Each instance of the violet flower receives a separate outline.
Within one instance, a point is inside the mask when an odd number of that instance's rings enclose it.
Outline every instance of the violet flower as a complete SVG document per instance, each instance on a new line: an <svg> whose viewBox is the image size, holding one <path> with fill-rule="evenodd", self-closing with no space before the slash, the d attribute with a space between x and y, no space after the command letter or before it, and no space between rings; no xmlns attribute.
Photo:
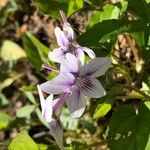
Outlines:
<svg viewBox="0 0 150 150"><path fill-rule="evenodd" d="M57 41L57 42L60 47L55 49L51 52L49 52L49 57L52 61L60 63L65 57L67 53L71 53L75 55L82 63L83 65L84 63L84 57L85 59L84 52L86 52L89 56L91 59L95 58L95 53L90 49L86 47L82 47L78 44L76 43L75 34L73 30L67 20L63 12L61 10L60 12L63 22L63 31L58 27L55 28L54 31Z"/></svg>
<svg viewBox="0 0 150 150"><path fill-rule="evenodd" d="M71 114L74 118L76 118L80 117L83 113L85 109L86 104L85 101L85 96L96 98L99 98L105 95L106 93L104 89L101 84L96 78L104 74L110 66L111 62L110 58L106 57L96 58L93 59L88 63L82 66L81 62L73 55L69 53L66 54L66 59L63 59L61 63L60 70L60 74L56 77L50 81L48 81L40 85L41 90L49 94L60 94L65 93L65 97L64 98Z"/></svg>
<svg viewBox="0 0 150 150"><path fill-rule="evenodd" d="M53 95L50 95L45 99L39 85L37 85L39 95L40 99L41 106L42 112L42 116L49 124L50 129L50 133L54 138L56 141L56 142L61 150L64 150L63 143L63 129L61 124L60 121L56 120L53 116L53 111L57 117L59 117L61 108L64 102L60 98L55 100L53 100ZM59 102L59 106L58 103L58 101ZM60 100L60 103L59 101Z"/></svg>

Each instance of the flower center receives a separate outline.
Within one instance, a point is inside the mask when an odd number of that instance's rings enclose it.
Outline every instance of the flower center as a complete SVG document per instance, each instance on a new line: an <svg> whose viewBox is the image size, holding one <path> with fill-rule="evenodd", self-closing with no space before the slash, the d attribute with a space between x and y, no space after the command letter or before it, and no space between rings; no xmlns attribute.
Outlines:
<svg viewBox="0 0 150 150"><path fill-rule="evenodd" d="M92 78L90 78L86 76L79 76L76 78L75 85L81 90L85 90L86 91L93 90L94 87L95 89L95 87L91 79Z"/></svg>
<svg viewBox="0 0 150 150"><path fill-rule="evenodd" d="M55 121L57 120L52 120L50 124L50 126L52 130L51 132L53 133L53 132L57 131L60 127L59 126L59 122Z"/></svg>
<svg viewBox="0 0 150 150"><path fill-rule="evenodd" d="M76 80L75 84L77 85L79 89L90 89L94 86L93 85L90 81L88 77L84 76L84 77L79 76L81 77L77 77Z"/></svg>
<svg viewBox="0 0 150 150"><path fill-rule="evenodd" d="M76 46L75 46L71 43L70 43L68 48L69 50L68 51L73 54L75 54L76 48L77 50Z"/></svg>

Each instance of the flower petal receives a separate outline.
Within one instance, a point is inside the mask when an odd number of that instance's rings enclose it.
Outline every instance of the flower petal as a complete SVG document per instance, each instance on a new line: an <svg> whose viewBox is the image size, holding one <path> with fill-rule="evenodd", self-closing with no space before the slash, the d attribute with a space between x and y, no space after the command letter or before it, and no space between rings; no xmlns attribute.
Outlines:
<svg viewBox="0 0 150 150"><path fill-rule="evenodd" d="M64 104L65 100L67 94L66 93L62 93L64 94L61 94L60 98L58 98L52 101L52 104L53 110L56 116L59 117L61 112L61 110Z"/></svg>
<svg viewBox="0 0 150 150"><path fill-rule="evenodd" d="M46 106L46 102L40 87L41 86L37 85L38 92L40 100L41 107L42 111L42 116L44 116L44 111Z"/></svg>
<svg viewBox="0 0 150 150"><path fill-rule="evenodd" d="M84 75L88 76L97 77L102 75L107 71L111 64L111 59L107 57L99 57L101 58L96 58L92 59L89 63L85 64L84 66L80 68L80 73L79 71L80 76L86 76Z"/></svg>
<svg viewBox="0 0 150 150"><path fill-rule="evenodd" d="M46 106L44 112L44 116L43 114L44 119L48 122L51 122L52 120L53 109L52 108L52 103L53 95L52 94L50 95L46 98Z"/></svg>
<svg viewBox="0 0 150 150"><path fill-rule="evenodd" d="M63 141L63 130L61 126L57 121L53 119L49 124L50 128L50 133L54 138L56 141L56 142L61 150L64 150Z"/></svg>
<svg viewBox="0 0 150 150"><path fill-rule="evenodd" d="M93 52L94 51L86 47L82 47L83 51L85 51L88 55L89 57L93 59L94 58L96 57L95 53Z"/></svg>
<svg viewBox="0 0 150 150"><path fill-rule="evenodd" d="M75 52L76 53L76 57L81 61L82 65L84 64L84 58L85 60L84 51L82 49L78 48L77 48Z"/></svg>
<svg viewBox="0 0 150 150"><path fill-rule="evenodd" d="M67 53L65 57L67 59L62 60L60 68L60 72L69 72L75 74L73 73L78 73L79 69L81 65L81 63L73 54Z"/></svg>
<svg viewBox="0 0 150 150"><path fill-rule="evenodd" d="M68 96L66 99L66 103L68 107L72 117L75 118L79 118L83 113L85 109L85 104L86 106L85 101L84 95L77 87L72 89L72 93L69 95Z"/></svg>
<svg viewBox="0 0 150 150"><path fill-rule="evenodd" d="M73 41L75 37L75 35L73 29L72 29L70 24L69 24L65 15L63 11L60 11L60 13L63 23L63 31L64 31L66 36L68 40Z"/></svg>
<svg viewBox="0 0 150 150"><path fill-rule="evenodd" d="M86 95L85 96L96 98L99 98L105 95L106 93L105 89L104 89L99 81L95 78L93 78L89 77L87 83L86 87L85 85L81 90L80 88L81 92L82 92Z"/></svg>
<svg viewBox="0 0 150 150"><path fill-rule="evenodd" d="M65 53L61 48L57 48L53 50L54 51L49 52L48 57L49 55L49 59L55 62L56 62L60 63L62 59L66 58L65 57Z"/></svg>
<svg viewBox="0 0 150 150"><path fill-rule="evenodd" d="M57 26L54 30L55 35L57 40L58 45L61 47L66 47L68 44L68 40L65 36L63 31L58 27Z"/></svg>
<svg viewBox="0 0 150 150"><path fill-rule="evenodd" d="M37 85L39 95L40 99L41 106L42 110L42 117L48 122L50 122L52 119L52 113L53 109L52 111L52 105L53 95L49 95L46 99L45 101L45 99L39 85Z"/></svg>
<svg viewBox="0 0 150 150"><path fill-rule="evenodd" d="M67 39L70 41L76 40L75 39L75 35L73 29L72 29L70 24L69 23L65 23L63 27L63 30Z"/></svg>
<svg viewBox="0 0 150 150"><path fill-rule="evenodd" d="M59 94L64 92L68 92L73 84L75 79L75 77L70 73L62 73L60 74L56 77L55 78L40 85L41 90L49 94Z"/></svg>

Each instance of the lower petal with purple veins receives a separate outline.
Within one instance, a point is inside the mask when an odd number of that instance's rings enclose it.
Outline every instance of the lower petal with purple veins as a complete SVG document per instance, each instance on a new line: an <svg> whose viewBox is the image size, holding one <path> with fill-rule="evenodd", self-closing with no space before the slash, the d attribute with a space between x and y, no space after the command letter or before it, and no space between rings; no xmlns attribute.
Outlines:
<svg viewBox="0 0 150 150"><path fill-rule="evenodd" d="M82 93L81 92L75 85L72 89L72 90L71 94L67 96L66 101L66 103L68 107L72 117L75 118L79 118L83 113L85 109L85 105L86 106L84 94Z"/></svg>
<svg viewBox="0 0 150 150"><path fill-rule="evenodd" d="M106 93L105 89L104 89L99 81L95 78L88 77L87 76L86 81L85 81L84 77L82 80L84 80L83 83L85 84L82 86L80 86L81 93L82 91L85 95L86 96L95 98L99 98L105 95Z"/></svg>
<svg viewBox="0 0 150 150"><path fill-rule="evenodd" d="M91 60L91 61L80 68L79 75L82 76L87 76L98 77L102 75L107 71L111 64L111 59L108 57L102 57L98 58L95 58Z"/></svg>

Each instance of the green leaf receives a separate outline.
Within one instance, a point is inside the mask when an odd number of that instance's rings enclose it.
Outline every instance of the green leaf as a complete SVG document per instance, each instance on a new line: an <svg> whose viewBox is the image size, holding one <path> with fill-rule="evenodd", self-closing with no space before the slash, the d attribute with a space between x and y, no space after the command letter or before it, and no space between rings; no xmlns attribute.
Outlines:
<svg viewBox="0 0 150 150"><path fill-rule="evenodd" d="M68 6L67 0L60 0L62 1L54 0L48 0L50 1L44 0L33 0L34 3L40 10L49 15L52 16L57 19L60 18L59 11L62 10L65 12L67 12Z"/></svg>
<svg viewBox="0 0 150 150"><path fill-rule="evenodd" d="M83 126L82 127L81 129L83 129L84 130L85 129L86 131L87 129L90 134L95 134L96 130L96 127L91 117L90 117L86 115L82 117L83 118L79 120L79 125Z"/></svg>
<svg viewBox="0 0 150 150"><path fill-rule="evenodd" d="M143 82L142 81L142 86L141 90L146 94L150 96L150 87L147 83Z"/></svg>
<svg viewBox="0 0 150 150"><path fill-rule="evenodd" d="M107 103L102 103L104 104L100 104L98 108L96 110L93 117L95 119L101 118L105 116L111 109L112 108L111 104Z"/></svg>
<svg viewBox="0 0 150 150"><path fill-rule="evenodd" d="M58 150L58 146L56 145L48 145L42 144L38 144L39 150ZM65 148L65 150L66 150L66 149Z"/></svg>
<svg viewBox="0 0 150 150"><path fill-rule="evenodd" d="M149 139L146 146L145 150L150 150L150 137L149 135Z"/></svg>
<svg viewBox="0 0 150 150"><path fill-rule="evenodd" d="M102 9L94 11L90 18L88 22L88 29L92 27L95 24L101 22L105 20L117 19L126 11L127 7L127 2L125 1L118 3L116 5L108 4L110 5L105 5Z"/></svg>
<svg viewBox="0 0 150 150"><path fill-rule="evenodd" d="M5 129L10 125L10 122L11 124L14 119L10 116L7 114L3 112L0 112L0 130Z"/></svg>
<svg viewBox="0 0 150 150"><path fill-rule="evenodd" d="M32 93L32 92L27 91L26 93L25 91L25 94L29 100L32 104L36 104L36 101Z"/></svg>
<svg viewBox="0 0 150 150"><path fill-rule="evenodd" d="M69 16L73 14L75 12L83 7L83 0L70 0L69 2L68 15Z"/></svg>
<svg viewBox="0 0 150 150"><path fill-rule="evenodd" d="M27 105L22 107L17 111L16 115L18 118L22 118L27 117L34 111L35 107L35 105Z"/></svg>
<svg viewBox="0 0 150 150"><path fill-rule="evenodd" d="M135 91L133 91L127 94L127 96L128 98L133 99L144 99L144 96Z"/></svg>
<svg viewBox="0 0 150 150"><path fill-rule="evenodd" d="M32 66L36 69L37 69L38 72L41 68L42 62L39 52L37 48L33 43L27 36L28 35L24 35L23 38L23 42L24 48L26 52L28 58Z"/></svg>
<svg viewBox="0 0 150 150"><path fill-rule="evenodd" d="M137 15L142 19L145 20L149 20L150 18L149 14L150 8L150 7L146 2L145 0L127 0L128 2L128 9L130 10Z"/></svg>
<svg viewBox="0 0 150 150"><path fill-rule="evenodd" d="M1 49L0 56L6 61L14 60L18 60L19 58L26 57L26 55L23 49L18 45L12 41L8 40L5 40Z"/></svg>
<svg viewBox="0 0 150 150"><path fill-rule="evenodd" d="M131 34L131 35L137 43L139 46L140 47L146 46L145 45L144 32L142 31L140 32L135 32Z"/></svg>
<svg viewBox="0 0 150 150"><path fill-rule="evenodd" d="M21 92L26 92L27 90L27 92L31 91L32 92L36 90L37 90L37 88L35 84L33 82L33 84L26 86L25 85L19 88L19 90L23 91Z"/></svg>
<svg viewBox="0 0 150 150"><path fill-rule="evenodd" d="M150 0L146 0L146 3L150 3Z"/></svg>
<svg viewBox="0 0 150 150"><path fill-rule="evenodd" d="M89 46L98 46L100 42L104 42L110 39L112 40L113 39L117 37L120 33L127 32L135 32L144 31L144 30L146 26L146 22L144 22L140 20L135 21L121 20L106 20L104 21L103 21L94 25L93 27L88 30L78 38L78 42L82 45Z"/></svg>
<svg viewBox="0 0 150 150"><path fill-rule="evenodd" d="M49 61L48 56L48 52L51 50L43 44L34 36L30 33L28 32L26 32L27 37L28 37L36 48L37 49L42 61L45 63L48 63L48 59Z"/></svg>
<svg viewBox="0 0 150 150"><path fill-rule="evenodd" d="M1 90L9 86L16 80L22 76L24 74L18 73L12 73L10 76L12 77L7 78L2 82L1 82L0 86L0 90Z"/></svg>
<svg viewBox="0 0 150 150"><path fill-rule="evenodd" d="M137 107L138 111L135 111L133 106L131 105L123 105L117 108L118 109L114 112L110 121L108 136L108 137L109 142L108 142L110 150L121 150L119 149L126 150L145 150L146 145L148 140L149 140L150 130L149 123L150 125L150 110L142 103Z"/></svg>
<svg viewBox="0 0 150 150"><path fill-rule="evenodd" d="M48 150L48 146L44 144L38 144L39 150Z"/></svg>
<svg viewBox="0 0 150 150"><path fill-rule="evenodd" d="M120 11L120 10L117 6L111 5L107 5L103 7L102 11L93 11L95 12L91 15L88 25L88 27L91 27L95 24L100 22L104 20L114 19L118 19Z"/></svg>
<svg viewBox="0 0 150 150"><path fill-rule="evenodd" d="M60 118L63 123L64 126L71 130L73 130L77 129L78 124L78 120L71 117L68 109L63 109L61 114Z"/></svg>
<svg viewBox="0 0 150 150"><path fill-rule="evenodd" d="M36 113L40 121L45 127L49 128L49 124L48 123L42 116L42 114L39 108L36 108Z"/></svg>
<svg viewBox="0 0 150 150"><path fill-rule="evenodd" d="M28 134L26 131L23 131L17 135L11 142L8 148L8 150L39 150L38 146Z"/></svg>
<svg viewBox="0 0 150 150"><path fill-rule="evenodd" d="M3 106L10 104L9 103L8 99L6 98L4 94L0 93L0 107Z"/></svg>
<svg viewBox="0 0 150 150"><path fill-rule="evenodd" d="M116 97L122 90L123 89L119 86L115 86L115 87L109 89L111 90L107 92L107 95L101 98L101 103L97 105L96 109L95 110L93 118L96 119L98 119L104 117L111 109L113 104L114 104Z"/></svg>

